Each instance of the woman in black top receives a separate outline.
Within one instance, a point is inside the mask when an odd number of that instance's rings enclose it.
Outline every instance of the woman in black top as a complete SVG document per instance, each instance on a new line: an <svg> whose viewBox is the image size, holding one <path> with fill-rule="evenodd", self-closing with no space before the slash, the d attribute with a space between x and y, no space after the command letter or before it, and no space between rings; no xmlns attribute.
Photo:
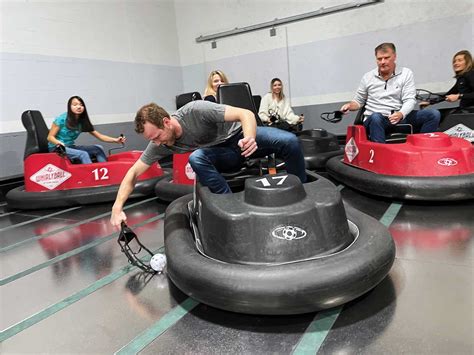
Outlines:
<svg viewBox="0 0 474 355"><path fill-rule="evenodd" d="M217 90L219 85L224 84L228 84L229 82L225 74L220 70L213 70L209 75L206 88L204 94L204 100L210 101L212 102L216 102Z"/></svg>
<svg viewBox="0 0 474 355"><path fill-rule="evenodd" d="M460 100L460 108L474 107L474 73L472 56L468 50L461 50L454 55L453 60L453 69L455 73L456 83L446 94L446 101L453 102Z"/></svg>

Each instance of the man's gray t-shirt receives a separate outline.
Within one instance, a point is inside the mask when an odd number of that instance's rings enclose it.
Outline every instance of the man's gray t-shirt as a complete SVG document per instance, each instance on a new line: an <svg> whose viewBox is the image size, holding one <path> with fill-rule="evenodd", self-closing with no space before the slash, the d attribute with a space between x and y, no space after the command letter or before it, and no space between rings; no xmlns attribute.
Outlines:
<svg viewBox="0 0 474 355"><path fill-rule="evenodd" d="M193 151L200 148L213 146L224 142L229 138L241 131L241 126L240 122L228 122L224 121L225 105L217 104L207 101L200 100L190 102L171 115L178 120L182 128L182 135L172 146L160 145L150 142L142 154L140 158L145 164L150 165L164 157L174 153L181 153Z"/></svg>

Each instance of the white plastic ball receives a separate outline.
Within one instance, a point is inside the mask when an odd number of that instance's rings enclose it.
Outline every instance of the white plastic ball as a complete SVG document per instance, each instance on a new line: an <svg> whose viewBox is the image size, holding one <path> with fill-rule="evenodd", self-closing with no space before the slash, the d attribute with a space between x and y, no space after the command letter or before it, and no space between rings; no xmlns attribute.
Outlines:
<svg viewBox="0 0 474 355"><path fill-rule="evenodd" d="M150 265L152 269L156 271L162 273L167 263L166 256L163 254L156 254L151 258L150 263Z"/></svg>

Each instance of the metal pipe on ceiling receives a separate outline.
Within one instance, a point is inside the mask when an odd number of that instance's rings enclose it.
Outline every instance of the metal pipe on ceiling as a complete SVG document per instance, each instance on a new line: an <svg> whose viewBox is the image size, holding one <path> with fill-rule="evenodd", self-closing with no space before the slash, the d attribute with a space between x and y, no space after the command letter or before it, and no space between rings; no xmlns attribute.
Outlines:
<svg viewBox="0 0 474 355"><path fill-rule="evenodd" d="M326 15L358 8L369 5L372 5L383 2L383 0L364 0L366 1L361 1L343 4L325 8L321 8L318 10L288 17L265 22L240 28L236 27L235 29L208 35L201 35L195 39L197 43L209 41L214 41L217 39L241 34L268 28L272 28L281 25Z"/></svg>

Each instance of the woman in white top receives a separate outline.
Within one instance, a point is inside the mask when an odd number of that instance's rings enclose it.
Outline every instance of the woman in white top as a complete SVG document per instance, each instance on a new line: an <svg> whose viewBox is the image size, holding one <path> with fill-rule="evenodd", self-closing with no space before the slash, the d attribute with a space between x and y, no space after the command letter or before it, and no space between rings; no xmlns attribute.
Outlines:
<svg viewBox="0 0 474 355"><path fill-rule="evenodd" d="M294 126L304 121L304 115L299 116L294 113L290 105L283 92L283 86L282 81L278 78L271 79L270 87L271 91L265 95L262 99L259 110L259 116L264 123L270 126L288 130L294 129Z"/></svg>

